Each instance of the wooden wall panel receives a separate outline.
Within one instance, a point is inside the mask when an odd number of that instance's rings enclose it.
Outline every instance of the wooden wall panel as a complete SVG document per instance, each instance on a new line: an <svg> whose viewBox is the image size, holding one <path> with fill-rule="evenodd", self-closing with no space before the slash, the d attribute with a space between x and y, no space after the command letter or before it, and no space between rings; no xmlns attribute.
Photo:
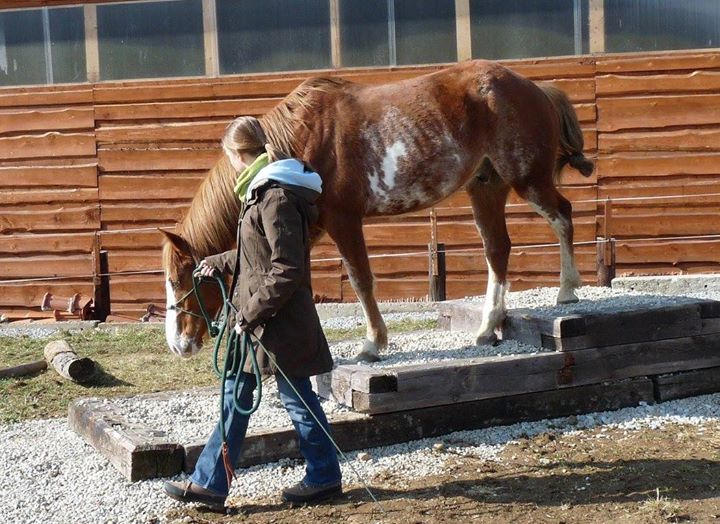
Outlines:
<svg viewBox="0 0 720 524"><path fill-rule="evenodd" d="M78 277L82 271L92 271L93 245L108 250L111 272L159 270L162 236L154 227L171 228L182 217L207 170L220 158L219 139L228 121L240 114L262 115L309 75L336 75L368 85L409 78L445 67L438 64L430 66L275 73L233 77L141 80L70 86L48 86L0 89L0 253L0 280L44 273L68 277L68 281L21 284L9 290L0 310L43 316L31 307L41 290L55 285L63 289L88 289L92 282ZM576 242L592 242L604 227L602 199L612 198L613 217L608 230L618 237L618 269L626 273L696 271L720 267L719 242L660 241L633 243L630 239L720 233L714 218L720 210L720 172L720 60L718 52L665 53L506 61L508 67L536 81L555 85L569 94L581 123L587 155L598 163L595 173L589 179L566 167L561 192L573 202ZM371 258L378 282L378 296L385 299L418 298L427 295L427 247L431 234L430 210L400 216L371 218L364 227L371 253L419 253L412 256ZM447 245L448 295L454 297L485 293L486 277L482 244L473 222L468 198L461 190L436 206L438 241ZM514 290L543 285L557 286L559 262L558 247L533 247L558 242L549 226L514 194L506 210L513 246L509 277ZM164 303L163 276L151 275L114 275L111 280L112 313L138 318L150 302ZM312 252L315 293L323 300L356 300L333 242L325 237ZM575 251L584 282L595 281L595 246L580 244ZM23 269L22 261L31 261L33 268Z"/></svg>
<svg viewBox="0 0 720 524"><path fill-rule="evenodd" d="M612 217L609 226L610 233L620 239L617 245L617 274L670 274L703 270L719 271L718 243L710 241L659 240L665 238L720 234L720 226L715 218L720 210L720 113L717 109L720 101L720 53L663 53L653 56L617 56L597 60L598 149L599 197L612 199ZM600 212L598 222L599 232L606 226ZM630 239L653 239L639 243Z"/></svg>

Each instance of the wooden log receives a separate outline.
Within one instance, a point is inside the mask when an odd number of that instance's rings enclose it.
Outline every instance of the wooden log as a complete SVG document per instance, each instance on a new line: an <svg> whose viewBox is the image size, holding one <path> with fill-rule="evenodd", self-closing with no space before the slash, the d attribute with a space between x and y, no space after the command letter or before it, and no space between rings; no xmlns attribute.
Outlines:
<svg viewBox="0 0 720 524"><path fill-rule="evenodd" d="M47 369L47 364L46 360L41 360L2 369L0 369L0 379L12 378L16 377L29 375Z"/></svg>
<svg viewBox="0 0 720 524"><path fill-rule="evenodd" d="M44 354L47 361L62 377L80 383L85 382L91 378L95 371L95 362L88 358L79 358L70 345L65 340L56 340L47 344L44 350Z"/></svg>
<svg viewBox="0 0 720 524"><path fill-rule="evenodd" d="M392 369L397 378L398 392L370 393L352 390L352 409L362 413L377 414L491 398L545 391L622 379L720 366L720 333L682 338L596 348L563 353L553 352L448 361Z"/></svg>
<svg viewBox="0 0 720 524"><path fill-rule="evenodd" d="M656 399L661 402L665 401L693 396L715 393L720 391L720 367L716 367L706 369L687 371L670 374L660 375L652 378L655 385Z"/></svg>
<svg viewBox="0 0 720 524"><path fill-rule="evenodd" d="M131 482L154 477L171 476L181 471L183 460L183 449L179 444L171 442L164 433L153 429L144 424L127 421L118 407L108 403L103 399L90 398L73 401L69 407L68 424L71 429L82 437L117 468Z"/></svg>

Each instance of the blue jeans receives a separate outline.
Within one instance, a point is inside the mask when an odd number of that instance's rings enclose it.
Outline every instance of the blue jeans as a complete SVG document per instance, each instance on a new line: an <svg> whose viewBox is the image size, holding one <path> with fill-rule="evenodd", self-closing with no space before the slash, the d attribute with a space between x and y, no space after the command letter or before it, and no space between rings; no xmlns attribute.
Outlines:
<svg viewBox="0 0 720 524"><path fill-rule="evenodd" d="M298 436L300 451L306 461L306 473L303 481L309 486L327 486L339 484L341 480L341 473L335 449L331 442L285 378L278 374L276 378L280 398L292 421ZM236 376L226 380L224 396L224 409L229 457L234 466L238 463L250 416L243 416L232 408L232 393L235 380L243 381L239 387L240 405L245 409L251 408L256 382L254 375L241 372ZM205 488L219 495L227 495L229 490L222 458L222 436L218 422L199 458L190 480L195 484ZM329 425L318 398L312 389L309 378L290 378L292 384L324 427L329 433Z"/></svg>

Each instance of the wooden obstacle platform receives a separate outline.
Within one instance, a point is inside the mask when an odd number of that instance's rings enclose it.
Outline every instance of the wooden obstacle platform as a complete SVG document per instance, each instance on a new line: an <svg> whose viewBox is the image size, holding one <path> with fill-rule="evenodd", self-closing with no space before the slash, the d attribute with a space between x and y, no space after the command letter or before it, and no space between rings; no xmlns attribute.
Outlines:
<svg viewBox="0 0 720 524"><path fill-rule="evenodd" d="M538 346L534 354L463 359L388 368L363 365L340 365L330 373L314 378L318 393L352 408L354 412L330 419L334 435L342 450L349 451L437 436L455 431L614 409L720 391L720 301L685 301L673 306L608 313L548 316L547 312L526 310L510 311L501 336ZM192 471L204 442L171 442L163 432L153 429L151 424L129 424L110 400L86 399L72 403L69 416L71 427L101 452L129 479L135 480ZM291 427L249 432L240 465L246 466L299 456L297 440ZM475 331L483 304L454 300L441 306L442 324L449 329Z"/></svg>

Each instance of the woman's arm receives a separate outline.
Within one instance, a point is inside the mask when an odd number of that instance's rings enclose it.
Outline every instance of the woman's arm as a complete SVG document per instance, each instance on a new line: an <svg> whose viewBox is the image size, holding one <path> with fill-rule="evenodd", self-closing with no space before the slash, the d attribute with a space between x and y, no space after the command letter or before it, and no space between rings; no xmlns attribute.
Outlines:
<svg viewBox="0 0 720 524"><path fill-rule="evenodd" d="M237 249L233 249L222 253L205 257L200 264L201 273L206 276L211 276L213 270L209 270L210 274L206 275L202 266L209 266L214 269L218 269L221 273L231 275L234 273L237 256Z"/></svg>
<svg viewBox="0 0 720 524"><path fill-rule="evenodd" d="M263 283L242 308L241 313L240 327L252 329L268 320L287 302L302 282L305 271L306 249L304 235L304 219L297 207L282 190L269 190L258 205L266 237L271 249L271 269Z"/></svg>

